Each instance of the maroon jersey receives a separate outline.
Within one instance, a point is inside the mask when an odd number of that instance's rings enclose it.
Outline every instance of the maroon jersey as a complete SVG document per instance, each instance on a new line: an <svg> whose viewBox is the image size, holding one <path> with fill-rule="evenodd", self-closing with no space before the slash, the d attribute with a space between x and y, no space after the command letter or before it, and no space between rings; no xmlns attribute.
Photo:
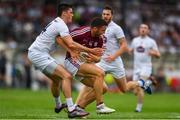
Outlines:
<svg viewBox="0 0 180 120"><path fill-rule="evenodd" d="M81 28L77 28L71 31L70 34L74 41L80 44L89 48L94 48L98 47L100 48L105 47L103 46L106 41L105 35L104 37L103 35L98 37L93 37L91 36L91 32L90 27L79 27ZM70 55L67 51L66 58L69 58L70 56Z"/></svg>

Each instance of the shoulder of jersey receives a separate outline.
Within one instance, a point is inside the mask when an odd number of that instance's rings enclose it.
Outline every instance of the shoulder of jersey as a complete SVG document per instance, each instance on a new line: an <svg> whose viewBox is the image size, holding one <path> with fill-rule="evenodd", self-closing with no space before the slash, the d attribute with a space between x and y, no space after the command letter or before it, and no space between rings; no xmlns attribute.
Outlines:
<svg viewBox="0 0 180 120"><path fill-rule="evenodd" d="M121 26L114 22L112 22L112 26L116 28L121 28Z"/></svg>
<svg viewBox="0 0 180 120"><path fill-rule="evenodd" d="M139 39L141 37L138 36L136 37L134 37L133 40L134 41Z"/></svg>
<svg viewBox="0 0 180 120"><path fill-rule="evenodd" d="M148 36L149 41L155 42L155 38L154 40L153 38Z"/></svg>
<svg viewBox="0 0 180 120"><path fill-rule="evenodd" d="M60 19L57 18L53 20L55 22L52 24L58 24L62 26L60 27L64 26L67 26L65 22L61 19L59 18Z"/></svg>
<svg viewBox="0 0 180 120"><path fill-rule="evenodd" d="M70 34L73 38L75 36L84 34L90 31L90 27L84 26L79 28L73 29L70 33Z"/></svg>

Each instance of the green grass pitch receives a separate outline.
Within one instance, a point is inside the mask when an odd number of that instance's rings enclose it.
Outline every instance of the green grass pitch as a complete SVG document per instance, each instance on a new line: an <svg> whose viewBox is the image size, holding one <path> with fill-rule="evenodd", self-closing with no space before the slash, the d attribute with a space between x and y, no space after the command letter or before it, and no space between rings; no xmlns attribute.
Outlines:
<svg viewBox="0 0 180 120"><path fill-rule="evenodd" d="M97 115L95 111L95 103L92 104L88 106L86 110L90 112L88 119L102 119L100 120L109 119L180 119L180 94L173 94L167 93L161 94L145 95L144 105L143 110L141 113L135 113L134 111L136 103L136 99L134 95L130 93L124 94L106 93L108 94L104 95L104 100L107 106L111 107L117 110L116 111L116 112L112 114L101 115ZM54 113L54 100L48 90L43 90L34 92L29 90L7 89L0 89L0 119L68 119L66 114L63 110L62 112L58 114ZM73 98L77 97L77 92L73 92Z"/></svg>

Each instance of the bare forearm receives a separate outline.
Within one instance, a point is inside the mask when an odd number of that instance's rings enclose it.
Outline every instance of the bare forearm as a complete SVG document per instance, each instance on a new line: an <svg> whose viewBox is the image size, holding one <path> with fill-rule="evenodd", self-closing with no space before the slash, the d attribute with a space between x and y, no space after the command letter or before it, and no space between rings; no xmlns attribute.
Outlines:
<svg viewBox="0 0 180 120"><path fill-rule="evenodd" d="M76 49L80 51L89 52L90 52L91 49L79 44L80 43L74 42L73 41L73 45L74 49Z"/></svg>
<svg viewBox="0 0 180 120"><path fill-rule="evenodd" d="M56 37L56 41L58 44L59 45L65 49L69 52L71 52L71 50L60 37Z"/></svg>
<svg viewBox="0 0 180 120"><path fill-rule="evenodd" d="M128 46L125 38L123 37L124 38L120 38L119 42L120 40L119 47L120 45L119 50L117 50L113 56L115 57L113 58L117 58L117 57L122 55L124 53L128 51Z"/></svg>
<svg viewBox="0 0 180 120"><path fill-rule="evenodd" d="M115 52L114 57L116 58L120 56L124 53L128 51L127 43L123 42L125 43L123 43L120 45L120 49Z"/></svg>
<svg viewBox="0 0 180 120"><path fill-rule="evenodd" d="M86 52L90 52L91 50L91 49L84 46L74 41L73 40L71 36L68 36L63 38L64 40L64 41L68 47L68 48L72 50L76 50Z"/></svg>
<svg viewBox="0 0 180 120"><path fill-rule="evenodd" d="M125 53L125 51L122 47L122 49L117 50L115 54L114 55L115 59L116 58L120 56L124 53Z"/></svg>
<svg viewBox="0 0 180 120"><path fill-rule="evenodd" d="M151 54L153 56L157 58L161 58L159 57L161 56L159 51L154 50Z"/></svg>

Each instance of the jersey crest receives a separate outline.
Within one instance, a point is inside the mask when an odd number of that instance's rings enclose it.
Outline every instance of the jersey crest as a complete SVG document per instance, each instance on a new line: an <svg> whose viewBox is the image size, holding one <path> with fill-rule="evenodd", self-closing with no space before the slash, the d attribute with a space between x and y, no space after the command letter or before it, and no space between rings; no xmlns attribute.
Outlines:
<svg viewBox="0 0 180 120"><path fill-rule="evenodd" d="M136 49L136 51L141 53L145 52L145 48L142 46L138 46Z"/></svg>

